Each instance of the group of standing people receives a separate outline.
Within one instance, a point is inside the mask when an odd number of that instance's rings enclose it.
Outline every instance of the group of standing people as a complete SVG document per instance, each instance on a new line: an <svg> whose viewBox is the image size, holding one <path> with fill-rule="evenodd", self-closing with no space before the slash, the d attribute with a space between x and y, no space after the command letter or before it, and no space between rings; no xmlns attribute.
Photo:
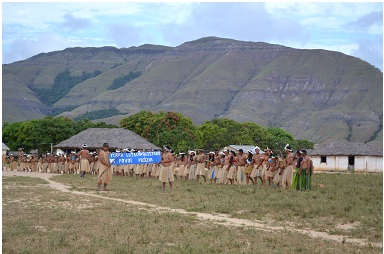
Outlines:
<svg viewBox="0 0 384 254"><path fill-rule="evenodd" d="M160 170L159 180L163 182L163 191L166 182L170 182L170 187L172 190L172 182L179 177L186 180L196 180L198 183L202 178L206 183L208 179L212 183L225 184L256 185L259 179L262 185L274 186L287 189L306 190L311 189L311 178L313 171L313 163L306 150L297 150L296 155L292 153L292 149L288 143L284 148L286 152L286 157L280 156L275 157L272 150L266 147L262 154L260 148L256 146L255 151L248 150L246 154L242 149L237 152L225 149L220 154L218 150L205 154L202 149L198 149L198 154L194 151L189 151L187 156L182 151L177 158L168 146L164 147L162 155L162 161L159 166ZM166 173L162 172L166 169Z"/></svg>
<svg viewBox="0 0 384 254"><path fill-rule="evenodd" d="M176 179L200 181L221 184L256 185L259 180L261 185L275 186L279 188L301 190L311 189L311 178L313 171L312 161L305 150L298 150L295 155L288 143L284 148L287 156L275 156L272 150L267 147L262 153L258 146L254 151L248 150L246 154L241 148L237 153L225 148L221 153L217 150L205 153L203 149L190 150L187 154L181 151L177 157L169 146L164 146L161 155L161 162L156 164L141 164L111 165L108 157L110 153L108 143L104 143L102 148L95 152L90 152L85 143L79 152L65 155L43 155L38 159L33 155L27 157L21 149L17 160L12 154L8 157L3 157L3 168L12 170L53 173L78 173L81 177L85 177L87 173L98 175L98 191L103 183L106 191L106 186L111 180L113 174L117 176L129 176L157 178L162 182L162 191L168 181L172 191L172 184ZM119 149L115 152L137 152L129 149Z"/></svg>
<svg viewBox="0 0 384 254"><path fill-rule="evenodd" d="M8 156L3 154L3 170L31 172L56 173L80 173L82 177L88 172L92 173L96 173L99 164L97 152L90 152L84 148L78 153L73 152L69 154L57 154L57 155L48 153L37 157L35 154L27 155L19 148L19 154L15 157L12 153ZM89 163L84 163L85 158Z"/></svg>

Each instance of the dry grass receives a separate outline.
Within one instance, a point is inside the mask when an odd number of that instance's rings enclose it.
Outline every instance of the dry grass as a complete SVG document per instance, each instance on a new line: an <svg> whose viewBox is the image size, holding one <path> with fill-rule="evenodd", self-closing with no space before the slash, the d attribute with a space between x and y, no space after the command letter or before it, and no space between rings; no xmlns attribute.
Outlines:
<svg viewBox="0 0 384 254"><path fill-rule="evenodd" d="M194 181L175 181L173 194L168 194L169 198L164 198L165 194L160 191L161 183L155 179L137 179L130 177L114 177L111 186L114 192L100 194L117 198L133 200L174 208L180 208L195 212L220 213L228 214L233 217L254 220L273 220L275 225L288 226L294 225L299 228L310 228L321 231L345 235L350 237L367 238L372 242L382 242L382 202L383 198L382 191L383 181L382 174L315 174L313 190L308 192L286 191L269 187L235 186L207 184L199 184ZM77 190L88 192L94 191L96 178L92 175L85 179L70 175L63 175L54 179L70 186ZM344 229L336 226L359 222L359 227ZM320 184L324 185L324 188L319 188Z"/></svg>
<svg viewBox="0 0 384 254"><path fill-rule="evenodd" d="M287 231L277 232L268 232L242 227L230 228L210 222L202 222L194 216L174 213L162 213L144 210L120 202L56 191L49 188L44 180L21 177L3 178L3 253L218 253L305 253L382 253L382 248L332 242ZM99 195L146 202L163 206L178 208L185 208L190 211L226 213L234 217L252 219L273 220L275 224L292 224L298 227L312 227L356 237L368 234L371 240L380 242L382 234L382 175L356 175L316 175L315 182L324 184L325 188L314 187L312 192L280 191L268 188L254 188L250 186L226 186L198 184L194 182L175 182L175 188L172 194L160 192L160 182L154 179L114 178L111 187L113 191L100 193ZM76 175L62 175L54 178L55 181L60 181L79 191L95 193L96 176L88 176L83 179ZM330 193L339 190L337 195ZM344 211L349 203L351 207Z"/></svg>

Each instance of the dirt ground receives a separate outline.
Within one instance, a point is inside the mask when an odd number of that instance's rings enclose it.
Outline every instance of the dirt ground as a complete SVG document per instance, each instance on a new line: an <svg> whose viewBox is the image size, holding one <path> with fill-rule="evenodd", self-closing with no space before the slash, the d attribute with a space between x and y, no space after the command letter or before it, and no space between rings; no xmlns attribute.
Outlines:
<svg viewBox="0 0 384 254"><path fill-rule="evenodd" d="M54 175L48 173L26 172L22 172L2 171L2 177L23 176L40 178L47 181L50 187L57 190L75 195L82 195L115 201L136 206L140 209L153 210L151 211L174 213L190 215L194 215L202 221L205 221L211 223L215 223L229 227L246 227L266 231L290 231L308 235L313 238L321 238L325 240L337 241L338 242L351 243L361 245L368 245L367 239L347 238L341 235L331 235L325 232L319 232L309 228L303 229L295 228L293 224L289 227L283 227L273 226L273 221L254 221L243 219L233 218L228 215L215 213L216 214L193 212L189 212L183 209L177 209L159 206L152 204L130 200L119 199L95 194L69 190L69 187L57 182L53 181L49 178ZM337 227L342 228L351 228L359 226L355 224L344 224ZM377 247L382 247L382 243L374 244L368 243Z"/></svg>

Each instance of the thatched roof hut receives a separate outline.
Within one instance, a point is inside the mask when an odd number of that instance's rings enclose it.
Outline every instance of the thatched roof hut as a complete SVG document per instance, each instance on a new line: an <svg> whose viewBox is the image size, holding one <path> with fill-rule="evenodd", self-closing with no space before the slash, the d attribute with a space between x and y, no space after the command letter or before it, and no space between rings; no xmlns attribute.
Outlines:
<svg viewBox="0 0 384 254"><path fill-rule="evenodd" d="M124 128L89 128L54 146L54 148L59 148L63 150L69 150L80 149L83 144L87 144L87 148L92 150L98 148L102 147L103 143L107 143L110 145L110 149L119 149L123 148L140 149L161 149L140 136L133 132Z"/></svg>
<svg viewBox="0 0 384 254"><path fill-rule="evenodd" d="M10 150L3 142L2 144L2 150L8 150L6 151Z"/></svg>
<svg viewBox="0 0 384 254"><path fill-rule="evenodd" d="M317 156L325 156L329 155L338 156L383 156L383 151L379 147L373 146L368 143L346 142L335 141L325 144L319 145L313 149L307 151L308 155Z"/></svg>

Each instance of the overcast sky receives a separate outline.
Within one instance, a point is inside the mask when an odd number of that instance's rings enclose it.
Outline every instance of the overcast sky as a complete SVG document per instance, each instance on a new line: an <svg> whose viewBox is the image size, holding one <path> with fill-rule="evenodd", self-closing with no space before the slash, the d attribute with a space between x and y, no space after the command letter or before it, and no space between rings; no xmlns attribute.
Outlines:
<svg viewBox="0 0 384 254"><path fill-rule="evenodd" d="M2 58L3 64L25 59L42 52L49 52L77 46L88 47L114 46L118 48L151 44L177 46L185 42L208 36L214 36L247 41L264 42L306 49L324 49L337 51L360 58L383 70L383 2L319 2L315 3L293 2L276 3L254 2L237 3L233 2L167 2L156 2L146 3L138 2L94 3L90 2L76 3L42 2L38 3L24 2L2 2Z"/></svg>

